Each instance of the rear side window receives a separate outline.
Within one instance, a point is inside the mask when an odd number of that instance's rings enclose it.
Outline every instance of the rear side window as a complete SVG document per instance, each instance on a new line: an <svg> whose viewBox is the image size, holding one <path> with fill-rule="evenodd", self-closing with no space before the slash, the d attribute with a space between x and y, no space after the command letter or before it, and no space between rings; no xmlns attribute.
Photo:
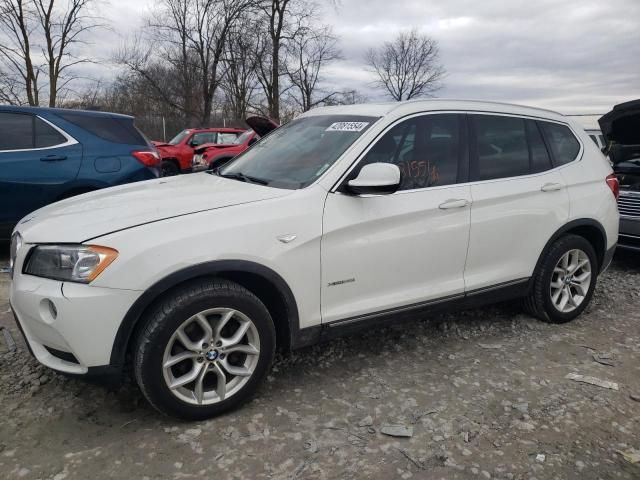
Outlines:
<svg viewBox="0 0 640 480"><path fill-rule="evenodd" d="M536 173L548 170L552 167L551 159L538 126L533 120L526 120L527 133L530 152L530 158L531 162L530 169L531 173Z"/></svg>
<svg viewBox="0 0 640 480"><path fill-rule="evenodd" d="M30 114L8 113L0 113L0 150L20 150L51 147L65 143L67 140L63 135L44 121L37 117Z"/></svg>
<svg viewBox="0 0 640 480"><path fill-rule="evenodd" d="M475 179L484 180L518 176L530 173L529 152L525 120L521 118L485 115L472 115L471 117L474 128L476 140L476 152Z"/></svg>
<svg viewBox="0 0 640 480"><path fill-rule="evenodd" d="M551 149L556 165L563 165L575 160L580 150L580 144L571 131L567 126L559 124L547 122L539 122L545 134L548 143Z"/></svg>
<svg viewBox="0 0 640 480"><path fill-rule="evenodd" d="M65 137L50 125L39 118L35 117L35 121L34 125L35 131L35 148L41 148L50 147L62 144L67 141Z"/></svg>
<svg viewBox="0 0 640 480"><path fill-rule="evenodd" d="M33 148L33 116L28 114L6 113L0 113L0 150L17 150Z"/></svg>
<svg viewBox="0 0 640 480"><path fill-rule="evenodd" d="M138 145L147 145L147 142L140 132L135 127L132 119L115 117L92 115L82 114L71 112L65 112L58 115L65 120L78 126L83 129L88 131L94 135L108 141L121 144Z"/></svg>

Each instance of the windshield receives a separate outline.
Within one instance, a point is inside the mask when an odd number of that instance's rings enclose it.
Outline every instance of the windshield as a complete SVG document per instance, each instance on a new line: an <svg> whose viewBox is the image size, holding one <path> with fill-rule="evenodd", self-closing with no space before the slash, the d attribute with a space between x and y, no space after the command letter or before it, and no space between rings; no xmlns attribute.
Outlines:
<svg viewBox="0 0 640 480"><path fill-rule="evenodd" d="M179 133L171 140L168 143L172 145L176 145L180 143L190 132L189 130L184 130Z"/></svg>
<svg viewBox="0 0 640 480"><path fill-rule="evenodd" d="M236 144L244 144L253 133L254 133L253 130L247 130L235 139L233 143Z"/></svg>
<svg viewBox="0 0 640 480"><path fill-rule="evenodd" d="M304 117L293 121L275 130L235 160L219 171L219 175L262 184L274 187L294 189L303 188L312 183L326 171L354 141L362 135L378 118L374 117L347 115L324 115Z"/></svg>

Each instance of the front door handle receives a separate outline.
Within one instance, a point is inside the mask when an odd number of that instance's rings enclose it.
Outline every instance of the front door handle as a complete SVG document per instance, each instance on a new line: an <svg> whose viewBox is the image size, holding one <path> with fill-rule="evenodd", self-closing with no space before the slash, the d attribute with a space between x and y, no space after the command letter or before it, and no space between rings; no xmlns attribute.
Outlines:
<svg viewBox="0 0 640 480"><path fill-rule="evenodd" d="M470 202L468 200L464 199L450 199L439 205L439 208L444 210L449 209L462 208L468 206Z"/></svg>
<svg viewBox="0 0 640 480"><path fill-rule="evenodd" d="M561 190L563 187L563 185L559 183L546 183L541 187L541 191L544 192L549 192Z"/></svg>
<svg viewBox="0 0 640 480"><path fill-rule="evenodd" d="M62 161L67 159L67 155L49 155L44 157L40 158L41 161L45 162Z"/></svg>

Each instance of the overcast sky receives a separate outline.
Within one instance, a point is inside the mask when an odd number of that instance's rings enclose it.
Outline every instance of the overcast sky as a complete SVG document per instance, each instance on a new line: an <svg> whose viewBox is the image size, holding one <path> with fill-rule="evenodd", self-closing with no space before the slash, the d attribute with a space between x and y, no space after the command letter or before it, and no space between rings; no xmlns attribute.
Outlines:
<svg viewBox="0 0 640 480"><path fill-rule="evenodd" d="M414 27L436 39L441 46L441 60L448 73L438 97L486 99L513 102L555 109L563 113L605 113L614 104L640 96L640 0L339 0L337 8L328 6L323 9L323 21L331 25L339 38L345 59L332 65L326 72L327 82L340 88L355 89L365 94L372 101L385 99L383 93L371 88L372 76L366 70L362 59L366 50L394 37L400 31ZM114 33L99 34L92 45L97 56L105 55L127 36L143 25L145 14L153 3L147 0L111 0L109 7L104 6L101 13L113 23ZM109 77L114 70L106 66L100 72Z"/></svg>

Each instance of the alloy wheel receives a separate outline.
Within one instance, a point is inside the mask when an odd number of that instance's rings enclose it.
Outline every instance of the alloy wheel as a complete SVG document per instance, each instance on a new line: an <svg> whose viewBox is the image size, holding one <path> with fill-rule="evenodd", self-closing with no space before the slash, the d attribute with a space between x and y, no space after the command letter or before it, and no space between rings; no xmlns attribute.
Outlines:
<svg viewBox="0 0 640 480"><path fill-rule="evenodd" d="M568 313L574 310L580 306L586 297L590 287L592 274L591 267L591 262L587 254L583 251L579 249L573 249L566 252L559 260L554 268L551 278L550 290L551 300L556 309L563 313Z"/></svg>
<svg viewBox="0 0 640 480"><path fill-rule="evenodd" d="M229 308L213 308L195 314L180 325L170 338L164 352L162 366L164 379L169 390L182 401L197 405L211 405L222 401L234 395L248 382L258 363L260 350L260 340L256 326L248 316L237 310Z"/></svg>

